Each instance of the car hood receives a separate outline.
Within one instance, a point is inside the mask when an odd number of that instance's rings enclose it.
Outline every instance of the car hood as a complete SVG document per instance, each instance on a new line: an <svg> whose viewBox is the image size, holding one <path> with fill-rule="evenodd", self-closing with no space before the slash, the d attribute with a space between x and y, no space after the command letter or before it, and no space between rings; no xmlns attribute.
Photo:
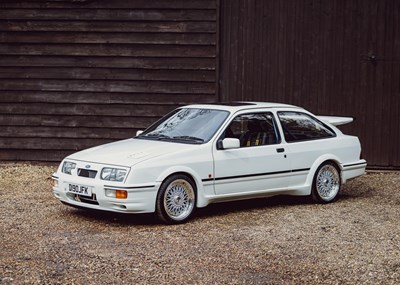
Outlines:
<svg viewBox="0 0 400 285"><path fill-rule="evenodd" d="M125 140L98 146L72 154L68 158L81 161L103 164L117 165L121 166L130 167L140 162L167 154L184 151L195 146L195 145L170 142L135 139L129 139Z"/></svg>

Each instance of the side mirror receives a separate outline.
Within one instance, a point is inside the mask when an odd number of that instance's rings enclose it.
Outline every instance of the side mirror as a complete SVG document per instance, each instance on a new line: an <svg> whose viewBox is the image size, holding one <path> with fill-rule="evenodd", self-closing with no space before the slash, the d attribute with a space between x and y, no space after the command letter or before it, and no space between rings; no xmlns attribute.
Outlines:
<svg viewBox="0 0 400 285"><path fill-rule="evenodd" d="M222 142L222 148L225 149L235 149L240 148L240 140L236 138L224 138Z"/></svg>
<svg viewBox="0 0 400 285"><path fill-rule="evenodd" d="M138 136L143 133L143 130L139 130L136 132L136 136Z"/></svg>

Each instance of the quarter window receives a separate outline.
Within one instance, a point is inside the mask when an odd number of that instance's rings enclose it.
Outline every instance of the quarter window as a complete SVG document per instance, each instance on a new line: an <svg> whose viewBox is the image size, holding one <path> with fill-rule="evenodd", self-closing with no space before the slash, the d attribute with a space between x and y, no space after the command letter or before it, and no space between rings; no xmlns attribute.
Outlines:
<svg viewBox="0 0 400 285"><path fill-rule="evenodd" d="M294 112L278 112L278 116L281 123L284 135L286 142L292 142L318 139L334 137L336 136L335 132L330 128L318 120L304 113Z"/></svg>
<svg viewBox="0 0 400 285"><path fill-rule="evenodd" d="M240 147L248 147L265 145L276 144L280 143L280 138L273 115L270 113L255 113L251 114L245 114L235 117L225 132L225 138L238 138L240 141Z"/></svg>

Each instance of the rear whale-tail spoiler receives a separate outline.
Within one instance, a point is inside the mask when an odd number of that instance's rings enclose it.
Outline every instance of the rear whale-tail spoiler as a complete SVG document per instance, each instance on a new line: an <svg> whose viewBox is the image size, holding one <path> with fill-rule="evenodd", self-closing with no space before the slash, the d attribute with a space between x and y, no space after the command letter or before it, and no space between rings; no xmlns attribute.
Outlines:
<svg viewBox="0 0 400 285"><path fill-rule="evenodd" d="M354 121L354 118L352 117L348 117L330 116L317 116L318 119L324 122L326 122L336 126L342 125L350 123Z"/></svg>

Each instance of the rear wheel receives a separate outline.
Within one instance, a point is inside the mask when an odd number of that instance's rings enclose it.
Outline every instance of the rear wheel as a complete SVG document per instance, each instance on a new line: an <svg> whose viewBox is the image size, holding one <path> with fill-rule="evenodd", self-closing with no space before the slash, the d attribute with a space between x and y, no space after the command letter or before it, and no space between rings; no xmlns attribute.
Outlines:
<svg viewBox="0 0 400 285"><path fill-rule="evenodd" d="M162 184L157 197L156 206L156 212L159 218L165 223L172 224L182 223L188 220L193 213L195 206L196 198L195 185L190 178L185 175L179 174L168 177Z"/></svg>
<svg viewBox="0 0 400 285"><path fill-rule="evenodd" d="M335 201L337 199L339 192L341 188L341 180L340 173L337 166L332 162L325 162L318 168L314 177L312 188L311 197L312 195L313 200L319 203L327 203Z"/></svg>

